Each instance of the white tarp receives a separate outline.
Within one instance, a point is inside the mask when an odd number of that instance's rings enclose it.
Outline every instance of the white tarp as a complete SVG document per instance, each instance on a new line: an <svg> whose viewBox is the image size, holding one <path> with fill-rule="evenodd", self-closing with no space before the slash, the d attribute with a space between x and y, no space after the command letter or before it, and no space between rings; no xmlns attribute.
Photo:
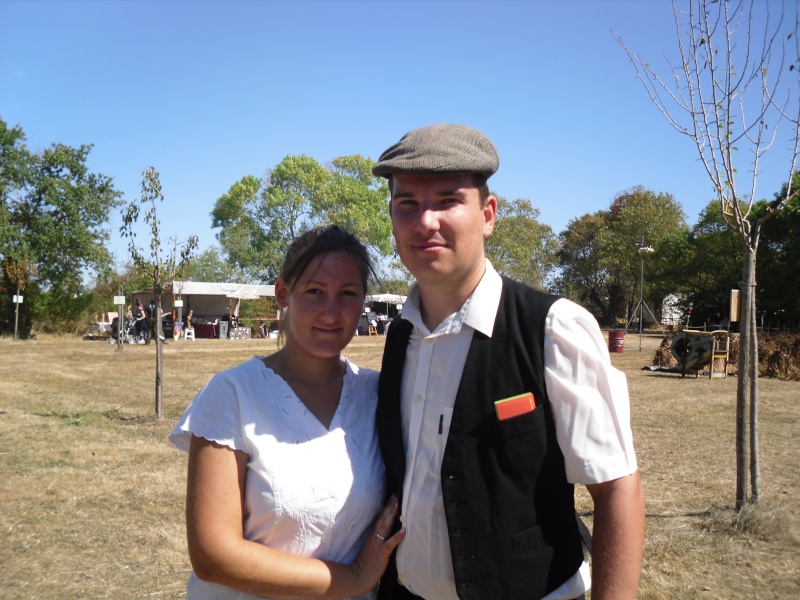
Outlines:
<svg viewBox="0 0 800 600"><path fill-rule="evenodd" d="M264 285L212 282L204 282L182 281L175 280L171 285L165 286L165 293L170 293L176 295L200 295L223 296L228 298L247 299L257 299L261 297L274 297L274 285Z"/></svg>
<svg viewBox="0 0 800 600"><path fill-rule="evenodd" d="M406 302L407 296L402 295L390 294L375 294L371 295L367 295L365 298L365 303L379 302L383 303L392 304L402 304Z"/></svg>
<svg viewBox="0 0 800 600"><path fill-rule="evenodd" d="M682 324L685 312L684 299L681 295L669 294L663 298L662 307L662 316L661 323L662 325L678 327Z"/></svg>
<svg viewBox="0 0 800 600"><path fill-rule="evenodd" d="M243 299L256 299L262 297L274 297L274 285L262 285L219 282L204 282L182 281L176 280L164 286L164 291L162 295L162 310L170 312L174 309L173 296L183 301L183 311L184 317L191 308L195 317L206 316L211 322L217 318L231 314L237 316L239 309L239 301ZM131 300L139 298L146 306L153 296L153 289L149 288L132 293Z"/></svg>

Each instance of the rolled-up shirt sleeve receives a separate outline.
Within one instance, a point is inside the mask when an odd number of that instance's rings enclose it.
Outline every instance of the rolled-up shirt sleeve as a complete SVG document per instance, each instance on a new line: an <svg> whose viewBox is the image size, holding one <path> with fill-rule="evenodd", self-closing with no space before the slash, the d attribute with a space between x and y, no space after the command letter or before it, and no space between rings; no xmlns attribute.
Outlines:
<svg viewBox="0 0 800 600"><path fill-rule="evenodd" d="M545 381L555 423L558 442L564 456L567 478L572 483L586 484L601 483L628 475L638 470L630 423L630 406L626 376L612 366L603 335L594 317L587 311L571 301L560 299L553 304L547 317L544 346Z"/></svg>

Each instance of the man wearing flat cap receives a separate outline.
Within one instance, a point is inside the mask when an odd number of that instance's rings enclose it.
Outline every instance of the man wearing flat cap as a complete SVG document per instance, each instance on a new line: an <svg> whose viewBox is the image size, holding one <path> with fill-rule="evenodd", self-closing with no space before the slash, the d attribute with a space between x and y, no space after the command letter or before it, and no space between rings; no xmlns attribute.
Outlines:
<svg viewBox="0 0 800 600"><path fill-rule="evenodd" d="M412 130L382 154L372 173L388 178L393 232L401 259L416 279L399 318L389 329L381 370L377 424L390 492L400 499L402 510L398 525L407 531L379 587L379 599L579 599L592 583L592 600L634 598L638 585L644 534L644 497L633 448L626 377L612 367L602 333L592 315L574 303L532 289L498 274L484 255L484 241L493 231L498 201L489 192L487 180L500 166L495 146L483 133L464 125L438 124ZM575 513L573 484L587 486L594 503L592 563L590 570Z"/></svg>

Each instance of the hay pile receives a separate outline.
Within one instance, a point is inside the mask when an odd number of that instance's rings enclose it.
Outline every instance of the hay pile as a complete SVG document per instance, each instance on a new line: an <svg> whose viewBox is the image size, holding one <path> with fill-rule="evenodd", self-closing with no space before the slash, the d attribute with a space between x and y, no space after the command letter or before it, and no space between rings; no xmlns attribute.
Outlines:
<svg viewBox="0 0 800 600"><path fill-rule="evenodd" d="M652 362L652 366L669 368L677 367L681 364L676 360L671 351L671 347L672 337L665 337L656 351Z"/></svg>
<svg viewBox="0 0 800 600"><path fill-rule="evenodd" d="M764 376L777 378L783 380L800 381L800 334L790 333L760 333L758 340L759 373ZM672 337L665 337L656 351L652 362L653 366L668 368L680 366L678 362L672 354L671 349ZM728 370L729 374L736 373L736 367L738 360L740 339L737 335L731 339Z"/></svg>
<svg viewBox="0 0 800 600"><path fill-rule="evenodd" d="M769 377L775 377L783 380L800 381L800 334L786 333L764 334L759 336L758 351L760 373Z"/></svg>

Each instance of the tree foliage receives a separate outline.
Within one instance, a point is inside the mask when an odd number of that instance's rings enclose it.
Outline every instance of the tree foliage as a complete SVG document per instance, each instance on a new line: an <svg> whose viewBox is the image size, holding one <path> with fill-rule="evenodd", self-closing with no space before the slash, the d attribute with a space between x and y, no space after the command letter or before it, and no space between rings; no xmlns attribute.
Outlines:
<svg viewBox="0 0 800 600"><path fill-rule="evenodd" d="M218 199L211 213L212 227L220 229L217 235L225 262L242 273L244 282L259 280L258 274L262 271L262 257L265 253L266 242L264 233L260 226L255 210L261 185L258 179L252 176L246 176L231 186L228 192Z"/></svg>
<svg viewBox="0 0 800 600"><path fill-rule="evenodd" d="M743 251L740 239L734 230L729 227L717 201L711 201L700 214L697 222L691 229L686 256L683 264L685 273L684 282L681 291L687 303L695 307L725 304L728 300L731 289L738 289L742 274L741 270Z"/></svg>
<svg viewBox="0 0 800 600"><path fill-rule="evenodd" d="M671 194L654 192L639 185L616 195L608 209L574 219L560 235L561 248L558 253L560 272L556 280L560 292L586 306L602 324L611 326L623 324L638 298L635 292L639 283L641 266L638 247L643 241L654 248L654 253L647 258L646 272L651 275L645 290L645 299L652 308L660 307L663 298L674 291L679 284L670 267L675 248L688 233L684 211Z"/></svg>
<svg viewBox="0 0 800 600"><path fill-rule="evenodd" d="M498 203L497 218L493 234L485 241L486 254L498 272L535 288L544 290L549 288L549 278L556 263L557 238L550 227L539 222L540 212L526 199L507 200L496 195Z"/></svg>
<svg viewBox="0 0 800 600"><path fill-rule="evenodd" d="M763 316L765 324L782 327L789 325L800 326L800 197L794 196L764 230L761 239L758 278L759 313ZM787 195L788 181L774 196L772 201L761 203L756 214L757 218L769 211ZM796 174L791 188L800 189L800 174Z"/></svg>
<svg viewBox="0 0 800 600"><path fill-rule="evenodd" d="M217 200L212 213L212 227L220 229L217 238L227 261L238 268L252 281L273 282L277 279L286 249L296 236L313 227L324 224L337 224L348 229L367 244L376 258L387 256L392 251L391 230L387 207L388 189L383 179L371 175L372 161L357 155L336 158L326 168L310 156L286 156L268 175L262 183L252 176L245 176Z"/></svg>
<svg viewBox="0 0 800 600"><path fill-rule="evenodd" d="M3 298L9 293L16 293L17 286L28 291L28 297L22 306L26 327L22 335L27 335L33 319L48 322L50 327L57 327L83 311L87 304L83 281L86 275L109 272L112 261L106 246L110 236L107 227L110 211L119 204L120 193L114 189L111 178L90 172L86 164L92 145L84 145L74 148L56 142L40 153L29 152L25 144L25 135L21 128L9 126L0 118L0 260L3 270L2 276ZM0 307L2 318L0 329L8 331L10 305L3 303Z"/></svg>
<svg viewBox="0 0 800 600"><path fill-rule="evenodd" d="M183 278L189 281L230 282L248 283L249 281L241 270L232 265L222 255L219 247L214 246L192 257L187 264L183 272Z"/></svg>

